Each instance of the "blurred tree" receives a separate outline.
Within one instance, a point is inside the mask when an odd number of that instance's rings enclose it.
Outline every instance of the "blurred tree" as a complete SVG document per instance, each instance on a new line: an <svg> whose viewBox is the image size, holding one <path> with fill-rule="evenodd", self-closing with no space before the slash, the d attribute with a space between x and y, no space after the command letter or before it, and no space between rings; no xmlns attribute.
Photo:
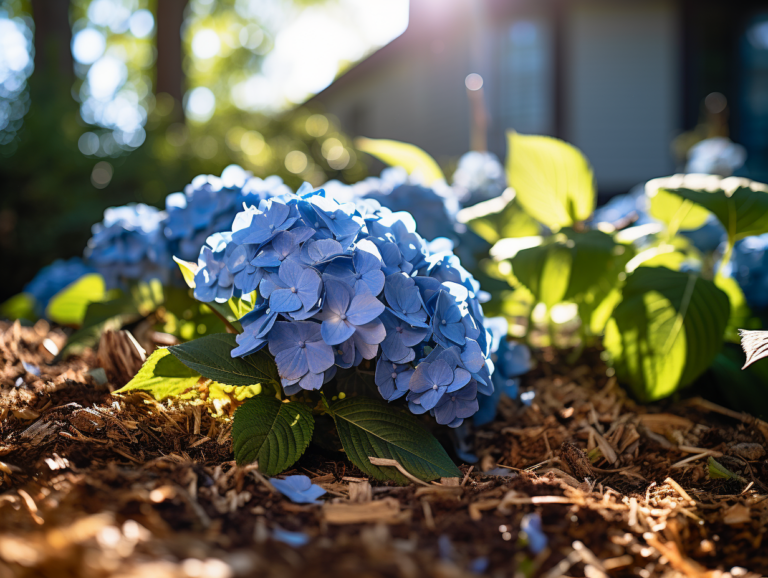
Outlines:
<svg viewBox="0 0 768 578"><path fill-rule="evenodd" d="M155 94L165 93L169 95L181 105L183 95L185 80L184 76L182 46L181 29L184 22L184 11L189 0L163 0L158 2L156 13L156 46L157 50ZM178 118L183 117L183 109L180 105L173 113Z"/></svg>

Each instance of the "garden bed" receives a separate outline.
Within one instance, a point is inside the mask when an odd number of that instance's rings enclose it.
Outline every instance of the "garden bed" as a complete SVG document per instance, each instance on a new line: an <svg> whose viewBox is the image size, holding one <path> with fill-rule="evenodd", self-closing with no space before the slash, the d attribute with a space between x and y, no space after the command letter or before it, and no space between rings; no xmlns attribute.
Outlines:
<svg viewBox="0 0 768 578"><path fill-rule="evenodd" d="M461 467L464 477L435 484L400 487L370 480L340 456L313 447L288 473L306 474L327 491L322 505L296 505L275 491L255 468L234 466L228 421L212 418L204 406L160 404L144 393L117 398L92 370L98 363L94 351L50 366L66 335L42 322L32 328L0 323L0 576L308 576L343 575L382 576L616 576L707 575L718 570L736 576L768 574L768 550L763 543L768 527L768 424L698 399L637 407L606 372L598 351L587 351L574 366L549 349L537 351L537 367L523 378L521 390L536 393L530 406L503 398L496 422L473 433L478 463ZM524 514L539 512L547 545L541 550L519 530ZM725 477L712 479L722 465Z"/></svg>

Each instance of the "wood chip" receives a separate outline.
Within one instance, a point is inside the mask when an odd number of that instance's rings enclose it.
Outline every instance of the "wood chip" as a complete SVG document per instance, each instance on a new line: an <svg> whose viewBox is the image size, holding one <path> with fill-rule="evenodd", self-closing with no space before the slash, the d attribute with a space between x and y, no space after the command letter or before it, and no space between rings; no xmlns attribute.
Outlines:
<svg viewBox="0 0 768 578"><path fill-rule="evenodd" d="M411 517L411 510L401 512L399 500L389 497L383 499L362 504L336 503L325 503L322 508L323 518L327 523L337 525L368 523L400 524L409 522Z"/></svg>

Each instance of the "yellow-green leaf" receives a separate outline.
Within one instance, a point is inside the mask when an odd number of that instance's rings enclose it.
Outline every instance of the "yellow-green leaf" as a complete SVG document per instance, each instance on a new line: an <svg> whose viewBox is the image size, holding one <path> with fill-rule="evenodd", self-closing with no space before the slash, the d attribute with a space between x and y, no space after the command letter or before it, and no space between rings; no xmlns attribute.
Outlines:
<svg viewBox="0 0 768 578"><path fill-rule="evenodd" d="M535 219L551 228L556 230L590 218L595 206L596 194L592 170L585 156L576 148L558 139L542 136L522 135L510 130L508 136L507 176L509 185L516 191L518 203Z"/></svg>
<svg viewBox="0 0 768 578"><path fill-rule="evenodd" d="M152 396L159 400L180 395L195 386L201 377L199 373L189 368L171 354L167 348L162 348L154 351L131 381L120 389L113 393L120 394L138 390L149 392Z"/></svg>
<svg viewBox="0 0 768 578"><path fill-rule="evenodd" d="M63 325L71 325L78 326L82 324L87 307L91 303L102 301L106 298L105 282L102 276L96 273L86 275L64 288L51 299L46 310L47 318Z"/></svg>
<svg viewBox="0 0 768 578"><path fill-rule="evenodd" d="M377 158L384 163L393 166L403 167L409 175L416 173L420 176L425 185L429 186L438 181L445 180L443 173L438 164L430 155L420 148L414 145L397 141L385 139L372 139L362 137L355 139L355 145L357 149Z"/></svg>
<svg viewBox="0 0 768 578"><path fill-rule="evenodd" d="M174 255L173 259L178 265L180 269L185 282L189 287L194 289L196 285L194 279L198 269L198 265L196 263L185 261L175 256Z"/></svg>

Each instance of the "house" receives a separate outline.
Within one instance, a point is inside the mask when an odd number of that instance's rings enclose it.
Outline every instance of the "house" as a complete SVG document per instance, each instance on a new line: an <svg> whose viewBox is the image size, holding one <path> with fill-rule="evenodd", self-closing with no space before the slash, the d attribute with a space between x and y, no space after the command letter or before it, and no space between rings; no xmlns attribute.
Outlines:
<svg viewBox="0 0 768 578"><path fill-rule="evenodd" d="M679 0L411 0L409 27L405 33L337 78L335 82L307 102L337 116L343 130L353 135L402 140L416 144L442 161L457 156L470 149L470 102L464 80L471 72L483 76L482 90L489 119L488 149L504 158L506 129L557 136L580 147L592 161L601 197L622 192L647 179L671 173L679 166L670 144L677 135L698 125L705 96L717 90L728 98L730 114L728 122L731 137L749 149L748 176L768 181L768 7L763 1Z"/></svg>

